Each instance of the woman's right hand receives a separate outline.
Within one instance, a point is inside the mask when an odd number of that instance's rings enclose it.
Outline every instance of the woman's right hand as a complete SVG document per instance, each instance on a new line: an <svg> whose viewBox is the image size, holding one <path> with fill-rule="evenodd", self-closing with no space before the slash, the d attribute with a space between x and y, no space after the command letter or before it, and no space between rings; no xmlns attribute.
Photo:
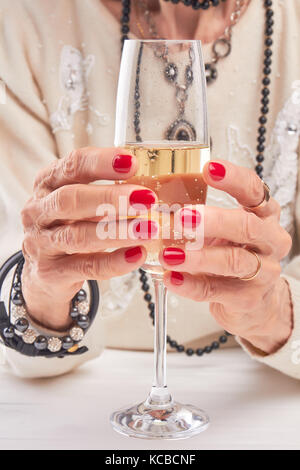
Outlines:
<svg viewBox="0 0 300 470"><path fill-rule="evenodd" d="M102 280L128 273L142 265L146 257L145 246L158 230L156 222L151 222L146 219L135 220L134 239L131 232L129 237L126 227L124 239L100 239L97 230L99 219L96 212L101 204L110 204L116 208L117 221L110 222L116 224L116 233L122 233L117 229L127 226L126 214L119 213L119 196L125 197L129 207L140 203L149 208L157 200L153 192L143 187L129 184L111 185L93 185L87 184L99 180L126 180L135 174L137 167L136 159L123 149L117 148L102 149L89 147L74 151L67 157L56 161L38 174L34 186L34 194L22 210L22 218L25 234L23 245L25 261L22 277L22 289L29 315L42 326L57 330L66 330L72 321L69 316L70 302L85 280L90 279Z"/></svg>

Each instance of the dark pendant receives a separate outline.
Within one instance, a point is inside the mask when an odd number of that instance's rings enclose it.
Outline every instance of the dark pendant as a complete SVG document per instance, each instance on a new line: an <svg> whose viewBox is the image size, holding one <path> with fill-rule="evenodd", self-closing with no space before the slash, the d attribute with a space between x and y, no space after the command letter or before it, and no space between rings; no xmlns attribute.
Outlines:
<svg viewBox="0 0 300 470"><path fill-rule="evenodd" d="M196 139L196 132L193 126L187 121L183 119L177 119L174 123L170 125L166 132L166 136L167 140L190 141L195 141Z"/></svg>
<svg viewBox="0 0 300 470"><path fill-rule="evenodd" d="M213 82L217 79L218 75L216 67L212 64L209 63L205 64L206 77L207 85L211 84Z"/></svg>
<svg viewBox="0 0 300 470"><path fill-rule="evenodd" d="M169 63L165 68L165 78L166 76L167 80L172 81L172 82L176 80L178 74L178 70L176 65L172 63Z"/></svg>

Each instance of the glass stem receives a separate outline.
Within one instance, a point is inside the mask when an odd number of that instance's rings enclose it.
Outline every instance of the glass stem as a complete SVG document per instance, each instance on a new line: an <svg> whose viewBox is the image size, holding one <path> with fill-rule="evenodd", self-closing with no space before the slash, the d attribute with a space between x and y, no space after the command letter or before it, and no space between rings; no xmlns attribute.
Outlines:
<svg viewBox="0 0 300 470"><path fill-rule="evenodd" d="M147 400L147 406L160 407L164 408L168 405L172 404L172 398L168 390L166 382L166 349L167 341L166 343L167 333L167 290L164 284L162 276L153 274L152 279L155 290L155 324L154 347L154 379L152 388L149 396Z"/></svg>

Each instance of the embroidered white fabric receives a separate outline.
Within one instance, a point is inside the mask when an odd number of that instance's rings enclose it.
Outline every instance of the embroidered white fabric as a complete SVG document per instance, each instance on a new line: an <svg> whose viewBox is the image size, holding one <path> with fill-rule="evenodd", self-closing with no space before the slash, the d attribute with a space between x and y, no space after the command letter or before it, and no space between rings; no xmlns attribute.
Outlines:
<svg viewBox="0 0 300 470"><path fill-rule="evenodd" d="M295 89L292 95L278 115L272 135L270 143L266 151L270 162L270 170L265 179L270 188L272 196L278 201L281 207L281 224L292 236L294 233L294 215L298 168L298 152L300 133L300 82L295 82L293 86Z"/></svg>
<svg viewBox="0 0 300 470"><path fill-rule="evenodd" d="M266 149L265 155L267 156L264 166L265 171L264 179L269 186L273 198L277 200L281 207L281 224L293 237L294 231L294 211L297 182L298 164L298 150L300 134L300 81L294 83L294 91L278 115L270 139L270 143ZM250 149L247 145L241 144L239 130L236 126L230 125L227 132L228 142L228 160L239 165L241 161L250 168L255 167L255 152ZM225 207L230 207L238 205L235 200L227 194L209 188L207 201L209 205L219 205Z"/></svg>
<svg viewBox="0 0 300 470"><path fill-rule="evenodd" d="M103 318L121 314L126 310L139 286L139 281L138 270L130 273L123 276L112 278L109 283L109 288L106 292L102 294L101 305L101 315Z"/></svg>
<svg viewBox="0 0 300 470"><path fill-rule="evenodd" d="M107 113L102 113L89 104L89 94L87 84L88 77L95 63L95 55L88 55L85 59L80 50L66 44L62 49L61 55L59 72L60 78L60 83L63 93L60 99L57 110L50 115L50 123L53 133L64 130L69 131L72 129L74 115L79 111L83 111L88 109L97 117L97 123L105 126L110 123L110 117ZM91 123L87 123L86 131L90 135L93 131L93 127Z"/></svg>

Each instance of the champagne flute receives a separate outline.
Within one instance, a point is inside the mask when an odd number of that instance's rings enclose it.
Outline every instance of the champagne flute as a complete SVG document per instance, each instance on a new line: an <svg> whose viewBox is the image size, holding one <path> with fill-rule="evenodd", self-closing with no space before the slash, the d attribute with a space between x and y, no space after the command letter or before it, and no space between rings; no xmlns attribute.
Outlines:
<svg viewBox="0 0 300 470"><path fill-rule="evenodd" d="M158 195L158 203L147 217L156 219L160 225L159 237L147 246L147 259L143 269L151 275L155 290L154 382L149 395L145 401L113 413L111 420L113 428L120 433L135 437L150 439L177 439L191 437L206 429L209 424L209 419L205 412L191 405L185 405L174 401L168 390L166 380L166 350L167 292L163 282L163 269L159 261L159 252L166 246L184 246L188 238L183 234L178 234L175 222L175 214L179 214L178 208L188 205L205 205L207 187L202 177L202 170L210 155L207 120L206 87L205 71L200 41L160 40L127 40L124 46L119 79L116 118L115 145L128 148L137 158L139 166L137 174L127 182L148 187ZM168 236L162 237L163 228L169 228Z"/></svg>

